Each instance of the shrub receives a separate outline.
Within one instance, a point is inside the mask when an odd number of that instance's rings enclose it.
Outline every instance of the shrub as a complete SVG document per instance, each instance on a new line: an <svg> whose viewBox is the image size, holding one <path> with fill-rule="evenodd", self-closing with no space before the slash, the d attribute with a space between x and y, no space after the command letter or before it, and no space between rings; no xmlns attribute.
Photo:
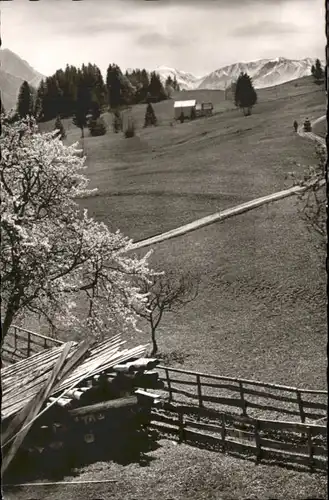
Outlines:
<svg viewBox="0 0 329 500"><path fill-rule="evenodd" d="M58 131L58 134L61 140L65 139L66 137L66 135L64 127L61 120L60 116L57 116L54 127L54 129Z"/></svg>
<svg viewBox="0 0 329 500"><path fill-rule="evenodd" d="M149 126L154 126L157 124L157 120L153 107L151 103L150 102L147 106L147 107L145 115L144 128L145 128Z"/></svg>
<svg viewBox="0 0 329 500"><path fill-rule="evenodd" d="M128 120L128 124L124 132L125 138L131 138L135 136L136 134L136 127L134 122L131 118Z"/></svg>
<svg viewBox="0 0 329 500"><path fill-rule="evenodd" d="M105 135L107 130L104 121L100 116L99 118L95 119L92 118L89 122L89 125L88 125L91 137L92 136L100 136Z"/></svg>

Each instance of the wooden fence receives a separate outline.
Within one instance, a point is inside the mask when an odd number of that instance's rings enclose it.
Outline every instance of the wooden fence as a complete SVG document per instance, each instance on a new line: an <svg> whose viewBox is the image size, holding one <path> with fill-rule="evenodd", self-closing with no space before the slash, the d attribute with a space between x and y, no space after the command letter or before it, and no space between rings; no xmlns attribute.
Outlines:
<svg viewBox="0 0 329 500"><path fill-rule="evenodd" d="M252 417L276 418L283 415L292 419L297 419L304 424L308 419L313 421L325 419L327 415L327 406L328 392L324 390L303 389L256 381L208 374L174 368L159 366L160 378L164 383L169 402L191 403L201 408L215 408Z"/></svg>
<svg viewBox="0 0 329 500"><path fill-rule="evenodd" d="M62 345L62 341L46 336L39 334L15 325L13 325L10 329L5 339L2 349L2 357L5 362L13 363L24 359L45 349L49 349L49 348Z"/></svg>
<svg viewBox="0 0 329 500"><path fill-rule="evenodd" d="M191 414L190 408L182 406L176 406L168 403L164 411L156 409L152 410L152 419L149 427L161 433L177 436L180 442L185 442L190 444L228 452L254 456L257 462L267 459L275 462L295 464L306 466L313 470L327 470L327 426L311 425L293 422L264 420L230 415L214 411L210 422L208 414L206 422L195 412ZM200 411L199 407L194 409Z"/></svg>

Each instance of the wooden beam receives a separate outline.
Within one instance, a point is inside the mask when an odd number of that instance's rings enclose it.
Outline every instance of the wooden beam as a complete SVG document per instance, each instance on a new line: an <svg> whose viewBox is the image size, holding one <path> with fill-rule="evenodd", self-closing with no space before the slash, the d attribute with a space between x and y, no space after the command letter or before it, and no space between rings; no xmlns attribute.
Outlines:
<svg viewBox="0 0 329 500"><path fill-rule="evenodd" d="M5 456L3 460L1 469L3 474L8 467L27 434L35 418L38 414L46 399L48 398L60 372L66 360L70 350L73 345L73 342L68 342L65 346L50 375L46 383L41 389L29 406L29 410L26 418L22 420L23 424L23 428L16 436L8 452ZM7 444L6 442L3 446Z"/></svg>

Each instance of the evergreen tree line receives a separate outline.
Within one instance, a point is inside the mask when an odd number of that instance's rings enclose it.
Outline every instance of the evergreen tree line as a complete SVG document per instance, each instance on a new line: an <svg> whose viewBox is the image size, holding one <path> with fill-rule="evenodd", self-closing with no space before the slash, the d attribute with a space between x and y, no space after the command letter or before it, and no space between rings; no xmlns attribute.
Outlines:
<svg viewBox="0 0 329 500"><path fill-rule="evenodd" d="M90 63L79 68L68 64L64 70L58 70L51 76L46 78L40 82L39 88L35 91L25 81L22 85L19 94L17 108L19 115L23 117L31 113L40 121L47 121L58 116L64 118L78 115L77 121L82 122L82 116L89 114L97 115L98 111L108 107L113 110L138 103L158 102L169 98L171 90L180 90L177 81L169 77L164 87L159 76L156 72L149 73L144 69L134 69L123 73L118 65L110 64L108 68L105 82L99 68L95 65Z"/></svg>

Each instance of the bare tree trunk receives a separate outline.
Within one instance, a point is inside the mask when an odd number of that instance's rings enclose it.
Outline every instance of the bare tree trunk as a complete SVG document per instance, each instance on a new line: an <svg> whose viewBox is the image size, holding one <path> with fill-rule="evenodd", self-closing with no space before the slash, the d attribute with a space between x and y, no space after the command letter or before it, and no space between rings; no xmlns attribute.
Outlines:
<svg viewBox="0 0 329 500"><path fill-rule="evenodd" d="M155 334L156 330L154 329L152 329L151 333L151 337L153 348L152 346L151 356L154 356L158 351L158 346L156 341Z"/></svg>
<svg viewBox="0 0 329 500"><path fill-rule="evenodd" d="M15 316L15 312L9 308L8 308L6 312L5 317L3 323L1 323L1 348L2 346L5 338L13 321Z"/></svg>

